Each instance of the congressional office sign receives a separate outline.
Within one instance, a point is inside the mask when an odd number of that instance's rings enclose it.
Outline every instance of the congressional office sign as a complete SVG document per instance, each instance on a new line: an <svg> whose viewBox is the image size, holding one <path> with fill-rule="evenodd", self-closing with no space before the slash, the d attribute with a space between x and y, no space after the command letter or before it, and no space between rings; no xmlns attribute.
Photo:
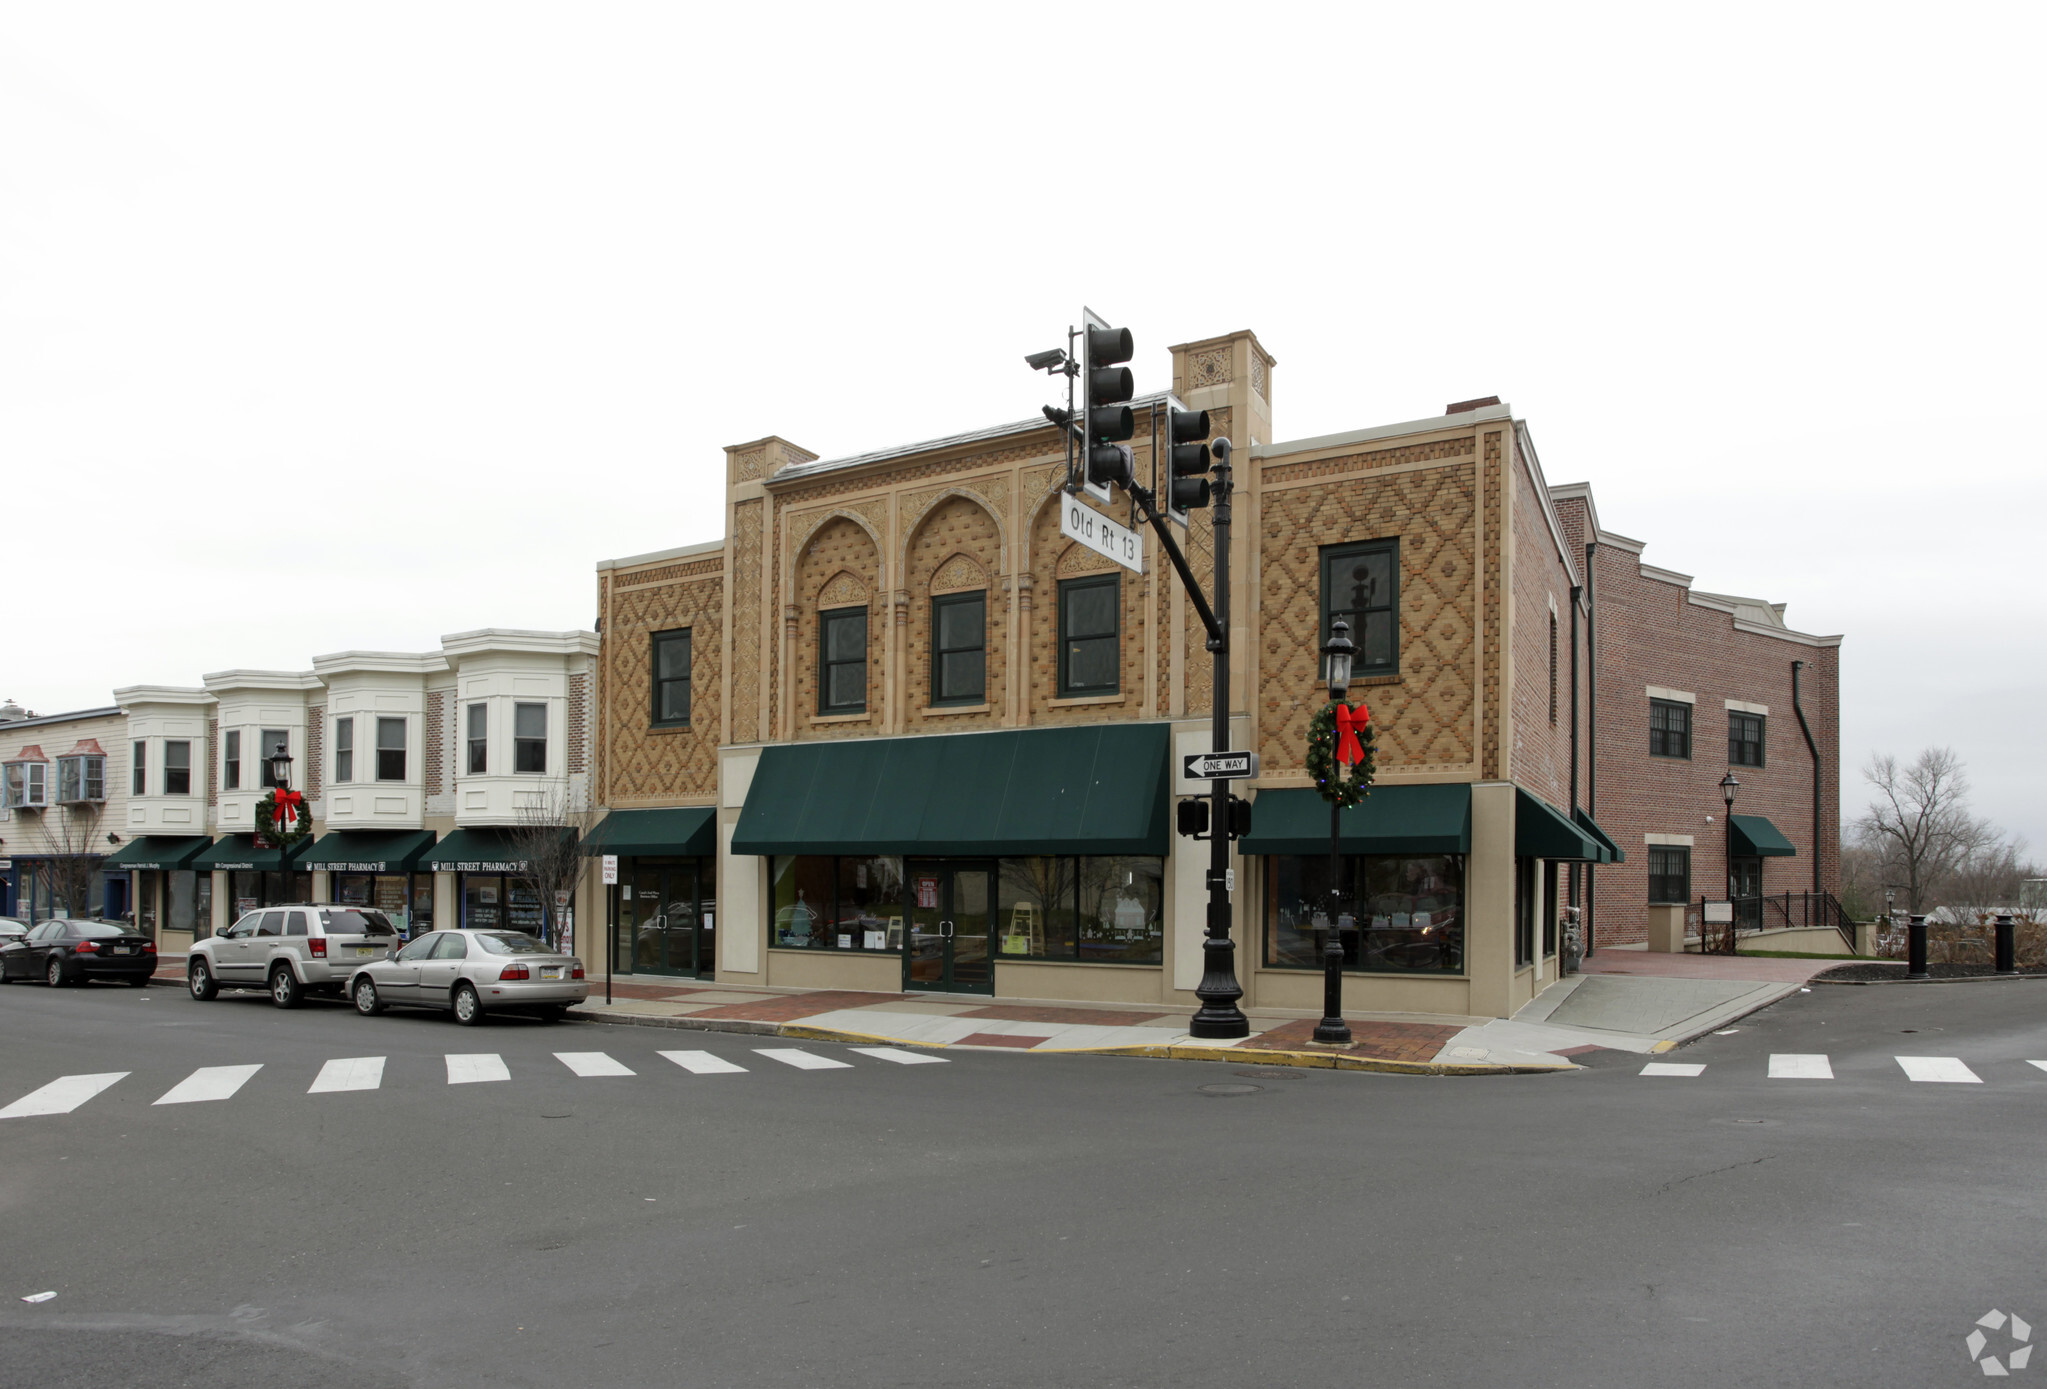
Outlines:
<svg viewBox="0 0 2047 1389"><path fill-rule="evenodd" d="M1138 574L1144 573L1143 539L1140 534L1110 519L1086 504L1077 496L1067 495L1061 498L1060 529L1062 535L1090 548Z"/></svg>

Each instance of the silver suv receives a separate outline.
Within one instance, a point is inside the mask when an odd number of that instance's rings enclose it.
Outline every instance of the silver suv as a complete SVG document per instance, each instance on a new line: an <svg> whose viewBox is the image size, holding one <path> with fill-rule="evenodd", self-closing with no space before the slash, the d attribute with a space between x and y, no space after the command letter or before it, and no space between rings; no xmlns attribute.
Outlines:
<svg viewBox="0 0 2047 1389"><path fill-rule="evenodd" d="M396 930L382 911L320 904L265 908L247 913L226 931L195 943L188 953L188 985L195 1000L212 1000L222 987L264 988L279 1008L295 1008L308 992L340 996L351 973L362 964L386 957L402 942Z"/></svg>

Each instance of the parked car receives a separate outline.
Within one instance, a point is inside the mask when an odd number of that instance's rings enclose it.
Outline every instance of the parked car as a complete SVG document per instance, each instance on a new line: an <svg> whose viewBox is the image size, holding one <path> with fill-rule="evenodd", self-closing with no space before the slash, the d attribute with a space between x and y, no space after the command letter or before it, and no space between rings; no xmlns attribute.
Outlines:
<svg viewBox="0 0 2047 1389"><path fill-rule="evenodd" d="M582 960L555 951L529 934L499 929L436 930L409 943L390 957L355 968L349 987L357 1011L371 1017L394 1005L449 1010L462 1025L477 1025L493 1012L523 1012L558 1021L572 1004L583 1002L590 993Z"/></svg>
<svg viewBox="0 0 2047 1389"><path fill-rule="evenodd" d="M0 947L0 980L41 978L52 987L101 979L121 979L139 988L147 985L158 964L155 941L119 923L59 918L36 925L22 938Z"/></svg>
<svg viewBox="0 0 2047 1389"><path fill-rule="evenodd" d="M14 918L0 917L0 946L24 939L30 929L29 924Z"/></svg>
<svg viewBox="0 0 2047 1389"><path fill-rule="evenodd" d="M399 942L398 932L381 910L309 904L259 909L246 914L224 932L194 943L187 954L188 985L195 1000L213 1000L221 987L265 988L278 1008L295 1008L308 993L341 996L351 972L365 962L384 958Z"/></svg>

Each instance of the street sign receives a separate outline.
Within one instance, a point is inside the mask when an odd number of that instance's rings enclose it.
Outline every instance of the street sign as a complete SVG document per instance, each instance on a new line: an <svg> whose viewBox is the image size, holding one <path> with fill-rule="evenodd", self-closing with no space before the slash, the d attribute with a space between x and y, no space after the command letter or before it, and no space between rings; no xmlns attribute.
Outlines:
<svg viewBox="0 0 2047 1389"><path fill-rule="evenodd" d="M1703 919L1705 924L1731 924L1733 920L1733 902L1725 900L1715 901L1710 900L1703 902Z"/></svg>
<svg viewBox="0 0 2047 1389"><path fill-rule="evenodd" d="M1138 574L1144 573L1143 539L1140 534L1110 519L1086 504L1079 497L1068 494L1061 499L1060 534L1086 546Z"/></svg>
<svg viewBox="0 0 2047 1389"><path fill-rule="evenodd" d="M1183 755L1183 778L1190 780L1221 780L1254 778L1259 774L1259 754L1248 751L1227 751Z"/></svg>
<svg viewBox="0 0 2047 1389"><path fill-rule="evenodd" d="M569 905L570 892L557 890L554 894L554 903L557 909L564 909Z"/></svg>
<svg viewBox="0 0 2047 1389"><path fill-rule="evenodd" d="M614 855L603 855L601 859L602 882L606 885L614 885L618 883L618 857Z"/></svg>

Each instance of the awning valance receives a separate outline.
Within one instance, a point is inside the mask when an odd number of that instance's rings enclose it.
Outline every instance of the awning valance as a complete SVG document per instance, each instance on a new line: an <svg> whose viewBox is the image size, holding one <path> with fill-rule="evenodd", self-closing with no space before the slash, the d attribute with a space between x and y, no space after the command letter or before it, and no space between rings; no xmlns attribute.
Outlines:
<svg viewBox="0 0 2047 1389"><path fill-rule="evenodd" d="M123 844L104 860L103 868L115 870L150 870L177 871L191 868L193 859L212 844L211 838L203 835L186 836L144 835L136 837Z"/></svg>
<svg viewBox="0 0 2047 1389"><path fill-rule="evenodd" d="M531 872L521 838L531 832L517 827L456 829L420 857L419 866L423 871L517 874ZM561 835L573 837L574 831L563 827Z"/></svg>
<svg viewBox="0 0 2047 1389"><path fill-rule="evenodd" d="M1596 863L1606 861L1603 846L1582 826L1527 790L1516 787L1516 808L1515 852L1517 857Z"/></svg>
<svg viewBox="0 0 2047 1389"><path fill-rule="evenodd" d="M1471 794L1468 782L1416 785L1377 785L1359 805L1341 812L1340 829L1342 852L1353 854L1412 855L1469 852L1471 835ZM1312 788L1283 788L1258 792L1252 810L1252 831L1238 846L1246 854L1327 854L1330 844L1330 806Z"/></svg>
<svg viewBox="0 0 2047 1389"><path fill-rule="evenodd" d="M1582 828L1602 847L1603 855L1598 861L1604 863L1625 862L1625 853L1585 810L1581 808L1573 812L1573 819Z"/></svg>
<svg viewBox="0 0 2047 1389"><path fill-rule="evenodd" d="M1732 851L1735 856L1796 856L1796 849L1767 817L1753 815L1730 815Z"/></svg>
<svg viewBox="0 0 2047 1389"><path fill-rule="evenodd" d="M310 845L303 842L288 855L277 847L258 847L252 834L237 834L223 837L196 855L190 864L191 868L215 871L277 871L300 868L299 860Z"/></svg>
<svg viewBox="0 0 2047 1389"><path fill-rule="evenodd" d="M298 867L339 873L399 874L413 871L426 851L435 844L436 836L432 831L346 830L326 834L299 857Z"/></svg>
<svg viewBox="0 0 2047 1389"><path fill-rule="evenodd" d="M614 810L583 839L580 851L586 855L706 857L715 854L715 808L708 807Z"/></svg>
<svg viewBox="0 0 2047 1389"><path fill-rule="evenodd" d="M1166 854L1168 847L1168 725L1158 722L885 739L862 738L764 748L733 838L732 851L741 854L925 854L939 856Z"/></svg>

